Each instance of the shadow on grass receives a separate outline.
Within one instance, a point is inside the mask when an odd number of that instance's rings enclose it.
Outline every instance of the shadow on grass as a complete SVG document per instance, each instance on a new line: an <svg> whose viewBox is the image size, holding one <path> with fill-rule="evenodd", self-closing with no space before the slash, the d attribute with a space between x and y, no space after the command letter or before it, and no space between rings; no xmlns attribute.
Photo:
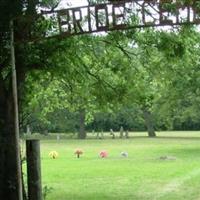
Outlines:
<svg viewBox="0 0 200 200"><path fill-rule="evenodd" d="M185 136L183 137L179 136L181 137L177 136L158 136L154 137L142 136L132 136L128 139L156 139L154 140L158 139L162 139L175 140L180 140L178 139L183 140L200 140L200 137L189 137L191 136L185 137Z"/></svg>
<svg viewBox="0 0 200 200"><path fill-rule="evenodd" d="M200 147L193 147L189 146L191 147L175 148L167 152L178 157L190 157L188 158L199 160L200 158Z"/></svg>

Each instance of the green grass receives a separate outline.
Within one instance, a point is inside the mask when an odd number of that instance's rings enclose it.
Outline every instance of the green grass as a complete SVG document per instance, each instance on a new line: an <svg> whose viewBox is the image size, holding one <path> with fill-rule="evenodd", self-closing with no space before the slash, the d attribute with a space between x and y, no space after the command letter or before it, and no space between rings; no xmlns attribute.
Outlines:
<svg viewBox="0 0 200 200"><path fill-rule="evenodd" d="M157 138L137 137L132 137L129 139L109 139L99 140L89 139L84 141L76 140L41 140L42 179L43 184L54 189L47 195L47 200L184 200L200 200L200 132L164 132L157 135L161 136ZM83 156L78 160L73 153L76 148L81 148L84 152ZM99 158L98 154L100 150L107 150L109 154L108 158L104 159ZM56 159L49 159L48 153L53 150L57 151L60 156ZM162 160L158 158L161 156L174 156L177 160ZM128 158L120 158L120 151L126 151L130 154Z"/></svg>

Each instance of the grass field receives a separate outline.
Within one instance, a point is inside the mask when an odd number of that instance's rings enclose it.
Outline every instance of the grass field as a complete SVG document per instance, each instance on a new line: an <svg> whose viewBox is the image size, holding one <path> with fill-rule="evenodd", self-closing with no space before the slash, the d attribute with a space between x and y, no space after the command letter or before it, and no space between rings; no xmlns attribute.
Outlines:
<svg viewBox="0 0 200 200"><path fill-rule="evenodd" d="M200 200L200 132L167 132L163 133L158 133L159 138L135 137L128 139L117 139L113 140L108 138L101 140L90 139L82 141L78 140L41 140L42 173L43 185L54 188L47 194L47 200L184 200ZM75 158L74 152L76 148L81 148L84 152L80 159ZM98 153L102 150L107 150L110 155L104 159L99 158ZM48 153L53 150L57 151L60 156L56 159L50 159ZM176 158L175 160L163 160L159 158L162 156L172 156ZM126 158L120 157L121 151L127 151L130 157ZM146 135L143 133L137 135Z"/></svg>

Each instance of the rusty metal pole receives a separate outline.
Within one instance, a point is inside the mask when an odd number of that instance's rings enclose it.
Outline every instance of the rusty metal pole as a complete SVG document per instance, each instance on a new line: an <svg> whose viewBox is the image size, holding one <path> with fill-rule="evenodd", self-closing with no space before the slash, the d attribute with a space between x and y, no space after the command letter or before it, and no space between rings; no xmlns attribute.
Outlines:
<svg viewBox="0 0 200 200"><path fill-rule="evenodd" d="M18 107L18 102L17 83L17 79L15 61L15 56L14 37L14 27L12 19L10 22L10 43L11 57L12 75L12 84L14 108L14 128L15 140L16 162L17 170L16 174L17 178L17 185L18 195L17 199L22 200L23 200L22 183L22 177L21 166L20 151L19 132L19 126Z"/></svg>
<svg viewBox="0 0 200 200"><path fill-rule="evenodd" d="M40 141L38 140L27 140L26 143L26 149L27 165L27 169L28 187L28 199L31 200L42 200L42 193L41 174L41 170L40 151Z"/></svg>

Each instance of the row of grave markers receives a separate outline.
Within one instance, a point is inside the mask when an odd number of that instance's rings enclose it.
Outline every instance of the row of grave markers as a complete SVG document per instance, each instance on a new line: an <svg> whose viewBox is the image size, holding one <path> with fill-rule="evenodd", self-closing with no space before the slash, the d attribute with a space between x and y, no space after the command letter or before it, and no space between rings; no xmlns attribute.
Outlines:
<svg viewBox="0 0 200 200"><path fill-rule="evenodd" d="M49 157L53 159L55 159L59 157L59 153L56 151L52 151L49 153ZM101 150L99 153L99 157L102 158L107 158L108 156L108 151L106 150ZM79 157L80 159L81 155L85 152L81 149L76 149L74 153L78 159ZM127 158L128 156L128 152L124 151L123 150L120 154L121 157Z"/></svg>

